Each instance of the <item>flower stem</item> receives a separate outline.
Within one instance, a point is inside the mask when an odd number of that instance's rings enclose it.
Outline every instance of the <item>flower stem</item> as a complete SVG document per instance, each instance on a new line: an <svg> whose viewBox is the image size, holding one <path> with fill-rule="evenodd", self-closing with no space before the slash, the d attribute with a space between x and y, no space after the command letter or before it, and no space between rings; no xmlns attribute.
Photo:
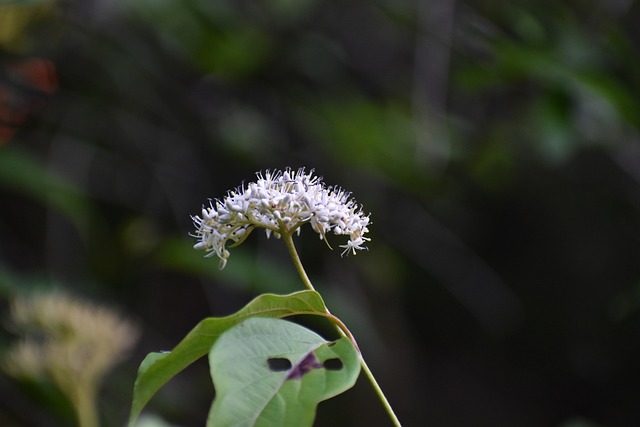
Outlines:
<svg viewBox="0 0 640 427"><path fill-rule="evenodd" d="M284 230L280 233L284 242L293 261L295 267L298 273L302 280L304 285L307 289L312 291L316 291L309 278L306 273L306 272L298 255L294 244L292 235Z"/></svg>
<svg viewBox="0 0 640 427"><path fill-rule="evenodd" d="M80 389L76 394L75 399L73 399L79 427L99 427L100 423L96 406L95 393L91 387L87 387L87 389Z"/></svg>
<svg viewBox="0 0 640 427"><path fill-rule="evenodd" d="M361 366L379 399L392 422L395 427L401 427L401 424L389 402L363 357L361 352L360 355L360 360Z"/></svg>
<svg viewBox="0 0 640 427"><path fill-rule="evenodd" d="M363 357L363 356L350 332L345 331L337 324L335 324L336 328L340 335L349 337L358 351L362 369L367 377L380 401L395 427L401 427L401 424L385 395ZM316 291L309 278L303 266L294 244L292 234L287 232L282 228L281 236L284 242L292 259L296 269L307 289L312 291ZM327 307L325 307L326 314L332 318L338 319L332 315ZM338 322L344 326L341 321Z"/></svg>

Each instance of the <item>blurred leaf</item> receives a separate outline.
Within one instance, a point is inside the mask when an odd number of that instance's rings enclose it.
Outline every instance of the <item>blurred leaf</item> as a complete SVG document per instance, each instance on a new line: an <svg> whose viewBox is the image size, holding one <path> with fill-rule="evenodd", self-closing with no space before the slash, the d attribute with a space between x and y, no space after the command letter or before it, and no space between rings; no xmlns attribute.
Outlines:
<svg viewBox="0 0 640 427"><path fill-rule="evenodd" d="M283 269L250 253L242 248L236 248L232 253L230 260L224 270L219 270L217 261L200 256L193 256L193 241L185 238L169 238L162 243L158 255L158 261L162 266L203 277L215 278L240 287L246 290L252 290L260 293L268 291L282 293L289 292L300 288L300 279L293 269Z"/></svg>
<svg viewBox="0 0 640 427"><path fill-rule="evenodd" d="M50 0L0 0L0 7L2 6L17 5L35 5L43 3L48 3L52 1Z"/></svg>
<svg viewBox="0 0 640 427"><path fill-rule="evenodd" d="M221 34L207 32L202 43L194 46L193 59L203 70L214 73L221 77L232 79L245 76L251 73L261 65L269 53L271 36L258 28L249 26L242 28L236 28L233 33Z"/></svg>
<svg viewBox="0 0 640 427"><path fill-rule="evenodd" d="M263 426L284 425L304 427L312 425L318 403L344 392L354 385L360 370L358 354L352 342L346 336L330 343L309 329L282 319L251 318L226 331L212 348L209 356L211 375L217 393L206 425L211 427L238 426Z"/></svg>
<svg viewBox="0 0 640 427"><path fill-rule="evenodd" d="M40 18L53 10L54 1L48 0L0 0L0 47L12 52L20 52L25 46L25 37L28 32L28 28L35 23Z"/></svg>
<svg viewBox="0 0 640 427"><path fill-rule="evenodd" d="M196 0L189 0L181 2L138 0L128 5L144 20L157 27L167 44L180 51L191 62L207 73L213 73L220 77L231 79L241 78L251 73L261 64L270 52L271 35L257 26L246 22L246 17L238 16L233 3L225 2L215 2L216 4L202 4Z"/></svg>
<svg viewBox="0 0 640 427"><path fill-rule="evenodd" d="M512 79L533 77L544 80L557 80L566 75L567 68L567 64L562 62L558 62L556 57L552 51L547 47L522 46L521 44L510 41L501 41L496 45L497 65L506 76Z"/></svg>
<svg viewBox="0 0 640 427"><path fill-rule="evenodd" d="M514 152L513 145L504 134L505 130L496 126L485 144L480 147L473 162L469 164L469 171L475 182L479 183L485 188L495 191L504 190L510 186L514 185L517 172L517 167L513 152Z"/></svg>
<svg viewBox="0 0 640 427"><path fill-rule="evenodd" d="M87 232L90 205L81 192L70 183L56 174L47 170L46 166L24 152L12 147L7 147L0 150L0 185L28 195L45 204L56 208L68 217L82 233Z"/></svg>
<svg viewBox="0 0 640 427"><path fill-rule="evenodd" d="M272 13L276 16L279 21L288 22L295 22L303 17L315 6L316 0L266 0L264 3Z"/></svg>
<svg viewBox="0 0 640 427"><path fill-rule="evenodd" d="M536 150L544 156L549 162L558 163L567 160L576 148L575 134L571 130L571 118L572 100L564 90L557 90L555 91L550 91L544 96L539 97L533 108L531 115L535 137L533 139Z"/></svg>
<svg viewBox="0 0 640 427"><path fill-rule="evenodd" d="M636 127L640 127L640 119L636 113L640 107L638 100L619 81L612 77L604 75L601 73L588 72L577 74L577 79L582 86L589 91L592 96L597 97L608 104L614 109L619 119L625 120Z"/></svg>
<svg viewBox="0 0 640 427"><path fill-rule="evenodd" d="M514 30L519 36L521 38L531 44L538 44L546 40L546 32L544 26L536 16L526 10L520 9L513 9L511 19L510 19L513 24Z"/></svg>
<svg viewBox="0 0 640 427"><path fill-rule="evenodd" d="M141 364L134 387L132 408L131 409L129 425L133 427L137 418L148 401L165 383L192 363L209 352L212 346L222 333L244 320L251 317L283 317L305 313L325 313L325 304L318 293L311 291L302 291L284 296L272 294L264 294L256 298L239 311L227 317L215 318L208 318L202 321L169 353L150 353Z"/></svg>
<svg viewBox="0 0 640 427"><path fill-rule="evenodd" d="M264 114L257 110L249 107L238 106L233 108L216 124L221 138L226 145L229 151L236 154L239 159L246 158L253 156L268 156L270 149L270 144L277 140L278 136L272 124Z"/></svg>
<svg viewBox="0 0 640 427"><path fill-rule="evenodd" d="M315 110L317 114L311 114L305 119L320 140L331 144L333 156L349 166L363 167L382 170L401 182L411 182L416 176L416 144L415 125L408 109L397 103L376 104L364 98L356 97L351 99L316 101L310 110Z"/></svg>
<svg viewBox="0 0 640 427"><path fill-rule="evenodd" d="M173 425L168 423L164 420L158 416L154 415L146 415L141 417L135 427L173 427Z"/></svg>
<svg viewBox="0 0 640 427"><path fill-rule="evenodd" d="M30 294L34 292L49 290L56 287L49 279L34 277L26 277L17 275L12 271L0 263L0 297L9 298L24 294Z"/></svg>

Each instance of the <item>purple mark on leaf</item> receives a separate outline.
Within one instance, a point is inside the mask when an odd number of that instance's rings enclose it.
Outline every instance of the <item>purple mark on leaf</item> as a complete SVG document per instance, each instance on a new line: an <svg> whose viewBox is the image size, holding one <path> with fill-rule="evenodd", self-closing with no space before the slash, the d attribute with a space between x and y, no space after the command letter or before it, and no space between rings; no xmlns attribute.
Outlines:
<svg viewBox="0 0 640 427"><path fill-rule="evenodd" d="M309 353L299 364L293 367L293 368L287 377L287 380L292 379L299 379L313 369L323 368L323 365L319 363L313 353Z"/></svg>

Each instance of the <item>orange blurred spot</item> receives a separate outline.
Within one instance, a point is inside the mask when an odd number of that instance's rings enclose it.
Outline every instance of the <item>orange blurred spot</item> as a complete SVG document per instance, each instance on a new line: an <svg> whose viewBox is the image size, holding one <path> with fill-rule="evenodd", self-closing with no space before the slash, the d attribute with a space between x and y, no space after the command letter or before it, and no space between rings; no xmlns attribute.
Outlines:
<svg viewBox="0 0 640 427"><path fill-rule="evenodd" d="M47 60L32 58L18 62L7 64L2 71L3 78L0 82L0 145L7 143L14 135L22 124L26 121L29 115L43 107L45 103L45 98L56 90L58 84L54 64Z"/></svg>

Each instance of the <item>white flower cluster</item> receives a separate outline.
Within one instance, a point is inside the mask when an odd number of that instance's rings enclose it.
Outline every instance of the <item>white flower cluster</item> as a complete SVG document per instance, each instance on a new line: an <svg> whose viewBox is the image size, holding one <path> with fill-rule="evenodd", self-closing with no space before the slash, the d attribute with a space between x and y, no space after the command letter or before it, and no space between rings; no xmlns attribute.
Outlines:
<svg viewBox="0 0 640 427"><path fill-rule="evenodd" d="M239 245L254 228L265 228L268 238L272 233L278 238L284 233L291 235L294 231L299 232L302 225L308 222L321 239L326 239L326 233L330 231L337 235L349 235L349 241L339 247L344 248L342 255L367 248L363 244L371 239L364 236L368 231L369 216L364 214L349 193L336 186L325 187L321 178L313 175L313 170L306 172L304 168L293 171L288 168L283 171L275 170L257 174L257 181L244 185L229 193L223 200L210 201L209 206L202 209L202 216L192 216L196 230L194 236L199 240L193 248L209 252L208 256L217 255L220 259L220 269L224 268L229 255L227 244L231 247Z"/></svg>

